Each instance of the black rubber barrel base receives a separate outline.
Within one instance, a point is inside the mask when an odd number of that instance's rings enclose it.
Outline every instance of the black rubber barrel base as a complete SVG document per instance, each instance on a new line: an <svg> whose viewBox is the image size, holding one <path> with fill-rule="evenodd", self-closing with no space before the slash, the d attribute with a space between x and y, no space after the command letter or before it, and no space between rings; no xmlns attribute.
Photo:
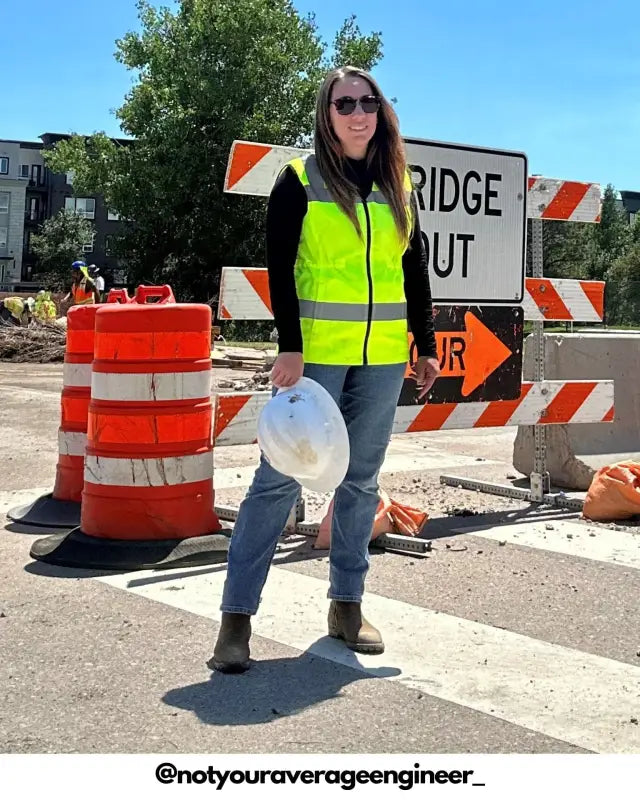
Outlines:
<svg viewBox="0 0 640 800"><path fill-rule="evenodd" d="M92 569L109 569L123 571L188 567L226 562L231 532L228 528L216 533L179 540L113 540L85 535L77 528L67 533L55 534L36 540L31 547L31 558L53 565Z"/></svg>
<svg viewBox="0 0 640 800"><path fill-rule="evenodd" d="M70 530L80 525L81 506L79 502L66 501L54 499L51 493L40 497L30 504L13 508L7 513L7 517L11 520L22 525L28 526L54 528L62 528Z"/></svg>

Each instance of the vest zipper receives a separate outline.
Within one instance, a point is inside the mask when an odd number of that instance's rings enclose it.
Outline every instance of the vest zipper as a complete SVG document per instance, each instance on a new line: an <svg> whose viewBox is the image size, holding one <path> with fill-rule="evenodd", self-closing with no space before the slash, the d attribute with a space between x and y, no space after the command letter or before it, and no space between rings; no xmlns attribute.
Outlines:
<svg viewBox="0 0 640 800"><path fill-rule="evenodd" d="M372 279L370 258L371 244L371 225L367 202L363 197L362 201L367 223L366 265L369 289L369 301L367 325L363 348L363 365L366 366L368 364L367 351L371 329L373 306L373 283Z"/></svg>

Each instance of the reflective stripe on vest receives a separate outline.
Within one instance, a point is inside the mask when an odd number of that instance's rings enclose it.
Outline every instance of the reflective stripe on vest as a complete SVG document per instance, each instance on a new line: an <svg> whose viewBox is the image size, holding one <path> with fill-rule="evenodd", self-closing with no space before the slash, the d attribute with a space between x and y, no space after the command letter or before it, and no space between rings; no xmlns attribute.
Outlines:
<svg viewBox="0 0 640 800"><path fill-rule="evenodd" d="M331 197L319 170L314 154L290 162L307 194L308 208L303 223L295 267L296 290L299 301L304 360L311 363L349 365L402 363L408 359L408 344L402 256L407 244L400 241L391 209L379 187L374 184L365 202L357 198L356 212L362 233L360 238L353 224ZM405 180L405 199L410 214L411 183L408 174Z"/></svg>
<svg viewBox="0 0 640 800"><path fill-rule="evenodd" d="M299 301L301 316L313 319L352 322L366 322L369 318L369 313L371 308L371 319L375 321L404 319L406 315L406 302L400 303L375 303L371 305L365 304L319 302L304 300Z"/></svg>

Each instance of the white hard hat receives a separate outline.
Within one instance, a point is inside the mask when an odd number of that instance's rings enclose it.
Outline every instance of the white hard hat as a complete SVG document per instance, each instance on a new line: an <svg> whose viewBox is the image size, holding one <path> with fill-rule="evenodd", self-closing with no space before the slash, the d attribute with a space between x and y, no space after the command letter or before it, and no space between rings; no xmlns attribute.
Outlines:
<svg viewBox="0 0 640 800"><path fill-rule="evenodd" d="M318 492L332 492L343 480L348 469L350 451L348 435L344 419L337 405L329 393L318 383L303 376L293 387L279 391L263 408L258 421L258 443L267 461L278 471L293 478L306 488Z"/></svg>

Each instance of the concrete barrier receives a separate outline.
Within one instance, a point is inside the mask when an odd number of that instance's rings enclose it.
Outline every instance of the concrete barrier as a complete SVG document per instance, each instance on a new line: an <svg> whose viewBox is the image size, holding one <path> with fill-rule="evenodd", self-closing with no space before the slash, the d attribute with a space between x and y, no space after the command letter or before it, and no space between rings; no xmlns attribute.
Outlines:
<svg viewBox="0 0 640 800"><path fill-rule="evenodd" d="M567 334L545 334L545 378L593 380L611 379L615 380L615 422L547 426L547 466L552 483L560 487L579 490L588 489L596 470L602 466L626 459L640 461L640 332L582 332ZM515 440L513 462L516 469L528 475L534 470L534 426L520 426ZM524 344L523 380L534 380L534 337L528 336Z"/></svg>

